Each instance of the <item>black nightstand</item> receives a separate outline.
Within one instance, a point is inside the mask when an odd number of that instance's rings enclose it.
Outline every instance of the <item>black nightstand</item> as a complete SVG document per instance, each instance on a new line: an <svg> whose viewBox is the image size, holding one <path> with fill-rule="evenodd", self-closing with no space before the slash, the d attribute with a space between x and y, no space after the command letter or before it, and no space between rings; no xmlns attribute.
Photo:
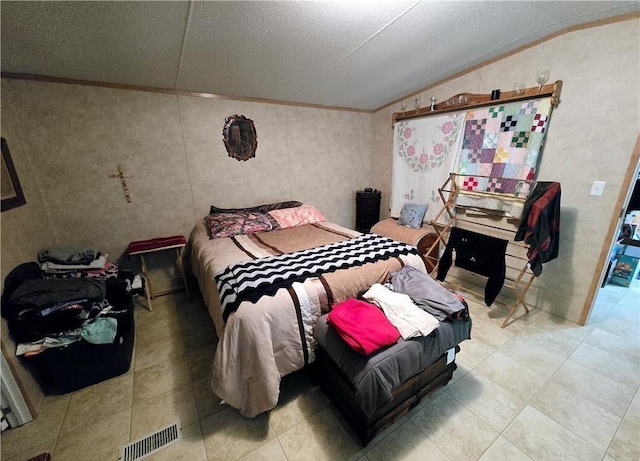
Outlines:
<svg viewBox="0 0 640 461"><path fill-rule="evenodd" d="M379 191L368 192L362 191L356 191L356 230L363 233L367 233L370 232L371 227L379 221L380 210L381 192Z"/></svg>

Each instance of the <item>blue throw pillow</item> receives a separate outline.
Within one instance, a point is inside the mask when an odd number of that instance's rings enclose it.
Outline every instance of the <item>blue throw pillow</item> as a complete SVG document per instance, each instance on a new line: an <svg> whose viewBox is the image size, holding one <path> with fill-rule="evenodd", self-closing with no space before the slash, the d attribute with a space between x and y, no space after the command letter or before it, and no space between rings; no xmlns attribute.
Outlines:
<svg viewBox="0 0 640 461"><path fill-rule="evenodd" d="M402 208L399 219L398 220L398 224L408 226L417 229L421 228L428 206L427 204L419 204L405 203Z"/></svg>

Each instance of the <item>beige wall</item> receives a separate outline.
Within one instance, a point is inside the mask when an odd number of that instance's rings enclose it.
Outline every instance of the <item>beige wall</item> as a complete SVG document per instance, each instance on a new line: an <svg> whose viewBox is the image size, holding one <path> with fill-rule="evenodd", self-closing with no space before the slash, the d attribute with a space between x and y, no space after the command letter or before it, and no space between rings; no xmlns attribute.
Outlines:
<svg viewBox="0 0 640 461"><path fill-rule="evenodd" d="M542 275L536 280L531 299L535 306L573 321L579 320L593 276L602 270L597 262L610 222L617 217L615 206L640 128L639 82L640 78L640 20L635 19L573 32L555 38L488 65L422 93L422 101L428 101L434 95L440 102L460 92L487 93L494 89L512 90L516 81L535 87L534 77L537 69L548 69L551 73L551 81L562 80L564 84L559 107L554 111L538 173L538 180L560 181L562 188L561 244L559 258L545 265ZM390 189L392 134L390 123L392 112L401 110L399 104L373 113L374 141L372 167L375 186L386 192ZM607 181L603 197L589 196L591 185L594 180ZM383 208L388 216L388 195L384 195ZM412 98L407 100L407 107L413 106Z"/></svg>
<svg viewBox="0 0 640 461"><path fill-rule="evenodd" d="M371 184L371 114L365 113L174 95L84 86L2 79L2 136L6 137L28 204L1 214L1 279L17 264L36 259L38 250L57 244L72 244L97 248L109 254L111 260L134 264L122 256L129 241L179 233L188 236L195 223L207 214L211 203L221 207L254 205L267 202L293 199L312 203L330 220L352 228L355 220L355 191ZM243 163L228 157L222 141L222 129L226 116L240 113L255 121L259 146L256 157ZM133 203L127 203L119 181L108 177L120 163L133 178L127 180ZM36 408L42 396L28 374L18 368ZM11 361L15 347L8 339L4 322L2 340Z"/></svg>
<svg viewBox="0 0 640 461"><path fill-rule="evenodd" d="M355 191L370 183L371 115L367 113L308 108L62 84L2 79L2 135L7 139L25 190L28 205L3 215L3 237L2 260L5 267L36 256L37 249L53 244L91 245L109 253L113 261L119 259L129 241L179 233L188 236L196 221L207 215L209 206L246 206L272 201L294 199L311 203L324 212L328 219L346 226L353 226L355 209ZM255 121L258 146L256 158L243 162L228 157L222 141L222 129L226 116L240 113ZM122 164L131 178L127 180L133 203L126 203L119 180L107 177L116 171L117 164ZM22 232L36 226L36 235Z"/></svg>

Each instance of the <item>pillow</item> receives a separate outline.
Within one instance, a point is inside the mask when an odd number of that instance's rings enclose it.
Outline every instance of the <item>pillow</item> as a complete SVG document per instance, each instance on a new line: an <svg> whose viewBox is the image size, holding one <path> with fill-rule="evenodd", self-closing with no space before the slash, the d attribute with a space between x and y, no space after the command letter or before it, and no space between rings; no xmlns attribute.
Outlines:
<svg viewBox="0 0 640 461"><path fill-rule="evenodd" d="M428 206L427 204L419 204L405 203L401 210L400 216L397 223L403 225L417 229L421 228Z"/></svg>
<svg viewBox="0 0 640 461"><path fill-rule="evenodd" d="M207 215L207 225L211 239L228 237L241 234L247 235L272 230L272 225L268 216L262 213L248 212L239 212L237 213L219 213Z"/></svg>
<svg viewBox="0 0 640 461"><path fill-rule="evenodd" d="M303 204L302 202L296 201L285 201L269 204L265 204L257 206L244 208L228 208L230 209L219 208L211 204L210 210L210 214L229 213L249 212L266 213L270 211L274 210L297 207Z"/></svg>
<svg viewBox="0 0 640 461"><path fill-rule="evenodd" d="M299 226L305 224L310 224L327 220L326 219L321 212L311 205L307 204L303 204L298 207L271 211L268 213L277 223L280 229L284 229Z"/></svg>

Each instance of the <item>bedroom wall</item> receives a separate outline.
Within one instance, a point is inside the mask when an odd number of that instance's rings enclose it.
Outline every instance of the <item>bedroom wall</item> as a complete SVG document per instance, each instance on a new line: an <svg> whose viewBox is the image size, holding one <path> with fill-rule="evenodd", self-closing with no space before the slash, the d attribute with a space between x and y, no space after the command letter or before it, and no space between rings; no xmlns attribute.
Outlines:
<svg viewBox="0 0 640 461"><path fill-rule="evenodd" d="M487 93L494 89L512 90L516 82L524 82L529 87L535 85L534 77L538 69L550 70L550 81L562 80L564 84L560 104L554 112L538 171L538 180L560 181L562 189L561 241L559 258L545 265L542 275L535 282L529 301L537 307L575 322L579 320L593 276L602 272L597 262L610 222L617 217L616 202L640 129L639 81L640 77L640 20L634 19L567 33L485 66L421 93L422 101L429 101L432 95L442 101L460 92ZM385 191L382 208L388 217L392 143L391 114L401 109L399 103L373 113L373 186ZM607 181L604 193L600 198L589 194L593 180ZM413 107L413 96L407 98L407 107Z"/></svg>
<svg viewBox="0 0 640 461"><path fill-rule="evenodd" d="M38 249L54 244L88 245L109 253L112 260L119 260L129 241L179 233L188 236L195 223L206 215L212 202L221 207L253 205L271 201L294 199L312 203L330 220L351 228L355 219L355 191L370 184L371 114L365 113L155 93L54 83L2 79L2 135L7 139L20 177L24 182L27 205L3 215L2 238L2 260L5 267L35 257ZM258 143L256 157L243 163L229 157L222 142L222 129L226 116L240 113L255 121ZM121 163L132 178L127 179L132 202L127 204L119 179L107 178ZM22 231L36 226L36 235ZM42 204L35 203L35 196L41 197Z"/></svg>
<svg viewBox="0 0 640 461"><path fill-rule="evenodd" d="M348 227L355 225L355 191L370 185L371 131L371 113L366 113L270 104L33 81L2 79L2 136L6 138L27 200L27 205L1 213L1 280L16 264L36 260L38 250L57 244L70 244L95 248L110 254L110 259L128 266L138 265L122 255L129 241L176 234L188 236L195 223L206 215L212 202L221 207L257 205L266 202L295 199L313 204L330 220ZM222 129L226 116L240 113L255 121L258 146L256 157L243 163L228 157L222 141ZM39 406L43 394L29 374L14 359L15 348L7 334L6 322L2 319L2 341L8 359L14 362L35 408ZM127 180L132 202L127 204L119 180L107 177L114 172L120 163L132 177ZM155 261L156 271L173 275L169 252Z"/></svg>

